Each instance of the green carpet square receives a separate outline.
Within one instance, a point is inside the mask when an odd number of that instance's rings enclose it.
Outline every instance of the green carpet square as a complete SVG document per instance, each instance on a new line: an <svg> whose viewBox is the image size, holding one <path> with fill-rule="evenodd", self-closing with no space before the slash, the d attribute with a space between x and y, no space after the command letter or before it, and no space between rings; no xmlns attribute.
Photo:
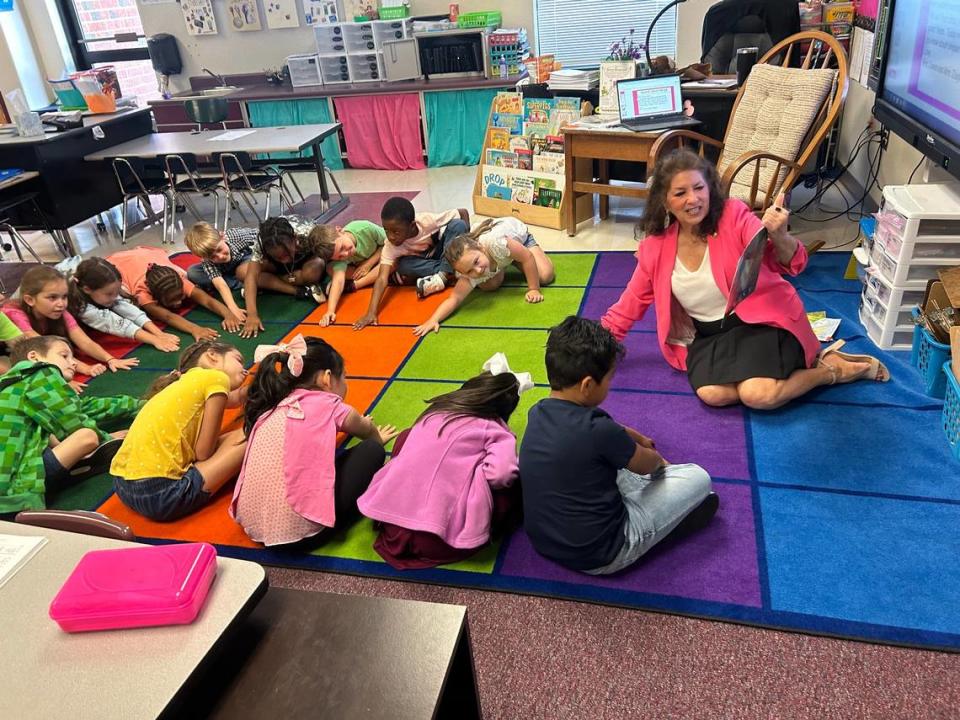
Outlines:
<svg viewBox="0 0 960 720"><path fill-rule="evenodd" d="M492 293L474 291L454 314L442 323L444 327L471 326L485 327L552 328L568 316L577 314L584 294L584 288L543 288L544 301L534 304L525 302L526 286L520 287L504 287Z"/></svg>
<svg viewBox="0 0 960 720"><path fill-rule="evenodd" d="M365 518L354 524L342 534L329 540L311 554L318 556L378 562L384 562L372 547L377 535L370 519ZM472 557L460 562L442 566L446 569L488 574L492 574L500 546L500 541L498 540L487 545Z"/></svg>
<svg viewBox="0 0 960 720"><path fill-rule="evenodd" d="M216 329L220 334L220 340L234 346L243 354L245 362L249 367L253 362L253 355L257 346L263 344L275 344L288 333L291 328L284 324L276 324L264 323L265 331L260 333L257 338L242 338L237 334L229 333L221 328L219 322L199 322L191 317L192 321L202 325ZM140 367L145 369L162 370L171 370L176 367L180 352L165 353L149 345L141 345L131 353L129 357L136 357L140 359ZM165 332L170 332L180 337L181 342L180 347L181 351L193 343L192 335L168 328Z"/></svg>
<svg viewBox="0 0 960 720"><path fill-rule="evenodd" d="M480 373L482 364L496 352L501 351L505 353L511 368L516 372L531 372L535 383L543 384L547 382L544 360L545 347L548 334L546 330L517 330L461 329L442 326L440 332L427 335L413 353L399 374L399 378L433 380L458 380L462 382Z"/></svg>
<svg viewBox="0 0 960 720"><path fill-rule="evenodd" d="M597 257L596 253L548 253L549 258L553 262L556 276L555 283L564 286L586 286L589 281ZM505 276L505 285L516 285L521 284L525 287L525 279L520 268L512 264L507 270Z"/></svg>
<svg viewBox="0 0 960 720"><path fill-rule="evenodd" d="M458 389L459 383L425 382L396 380L391 383L384 394L372 409L371 414L377 424L392 424L401 429L410 428L416 419L427 407L425 400ZM549 394L549 388L537 387L522 394L520 402L510 419L509 426L520 440L525 430L528 411L535 403ZM392 449L392 442L387 445L388 450Z"/></svg>
<svg viewBox="0 0 960 720"><path fill-rule="evenodd" d="M154 370L145 370L136 369L128 371L122 371L115 373L108 372L90 380L84 392L88 394L100 397L118 395L127 395L135 397L142 397L155 379L161 374Z"/></svg>
<svg viewBox="0 0 960 720"><path fill-rule="evenodd" d="M317 305L313 300L297 299L292 296L269 292L262 292L257 294L257 307L259 316L264 323L284 323L294 325L298 324L308 315L316 309ZM240 307L244 307L244 299L238 297L237 301Z"/></svg>
<svg viewBox="0 0 960 720"><path fill-rule="evenodd" d="M112 490L113 480L109 474L103 474L88 478L78 484L65 488L52 497L48 503L48 508L63 510L91 510L96 509Z"/></svg>

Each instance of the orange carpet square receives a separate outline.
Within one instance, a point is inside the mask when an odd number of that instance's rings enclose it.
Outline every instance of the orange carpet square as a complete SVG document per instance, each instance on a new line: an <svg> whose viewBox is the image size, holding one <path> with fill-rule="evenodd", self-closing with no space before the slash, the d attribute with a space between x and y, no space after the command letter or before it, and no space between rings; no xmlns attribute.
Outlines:
<svg viewBox="0 0 960 720"><path fill-rule="evenodd" d="M315 337L322 338L335 348L344 358L348 377L364 377L391 378L417 341L410 327L371 327L359 332L347 325L337 325L324 327L314 324L303 323L296 327L283 339L285 343L300 333L307 337Z"/></svg>
<svg viewBox="0 0 960 720"><path fill-rule="evenodd" d="M422 300L418 300L414 287L389 287L382 299L377 321L384 324L402 324L416 326L427 320L439 304L448 296L449 290L429 296ZM336 322L348 326L365 314L369 305L372 290L365 290L345 295L338 308ZM319 307L305 319L303 323L317 323L326 311L326 304Z"/></svg>

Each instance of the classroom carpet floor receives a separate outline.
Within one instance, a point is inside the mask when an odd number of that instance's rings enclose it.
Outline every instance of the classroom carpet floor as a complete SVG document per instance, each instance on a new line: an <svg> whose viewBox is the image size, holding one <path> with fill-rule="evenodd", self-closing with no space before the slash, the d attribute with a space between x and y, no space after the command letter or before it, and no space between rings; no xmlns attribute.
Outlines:
<svg viewBox="0 0 960 720"><path fill-rule="evenodd" d="M616 375L605 407L614 417L654 437L664 455L674 461L697 462L709 471L721 500L721 511L707 529L681 542L664 542L631 568L613 577L597 578L568 571L536 554L522 529L491 544L468 561L430 570L395 572L372 551L373 525L364 519L314 553L297 555L267 550L249 540L228 515L229 489L197 514L175 523L153 523L130 511L109 494L109 482L101 477L58 499L57 506L92 507L129 524L139 537L164 541L209 541L222 553L267 564L594 602L789 630L929 648L960 650L960 568L955 560L960 550L960 465L950 456L940 424L941 402L925 396L906 352L879 352L894 376L890 384L862 383L819 389L777 412L755 412L742 407L712 409L697 401L683 375L669 368L658 351L651 311L627 337L628 355ZM497 294L475 294L437 333L418 341L410 331L443 299L438 295L419 302L411 288L390 289L377 326L355 333L349 325L367 308L367 291L346 297L334 327L319 328L320 309L308 303L263 296L267 331L256 340L235 341L248 360L256 344L289 339L298 333L326 338L345 356L349 386L346 401L380 421L407 427L423 408L424 399L446 391L476 373L492 352L505 351L513 368L532 372L538 387L524 395L510 425L521 438L530 406L548 393L542 355L547 329L573 312L597 319L619 294L636 263L630 253L566 253L553 255L559 281L546 290L543 304L524 305L521 277L515 273ZM848 254L820 254L795 282L807 307L843 319L839 332L852 352L877 352L857 321L858 283L842 279ZM88 393L141 392L158 373L173 368L176 356L140 346L131 352L142 360L137 371L94 378ZM191 319L213 325L216 318L194 309Z"/></svg>

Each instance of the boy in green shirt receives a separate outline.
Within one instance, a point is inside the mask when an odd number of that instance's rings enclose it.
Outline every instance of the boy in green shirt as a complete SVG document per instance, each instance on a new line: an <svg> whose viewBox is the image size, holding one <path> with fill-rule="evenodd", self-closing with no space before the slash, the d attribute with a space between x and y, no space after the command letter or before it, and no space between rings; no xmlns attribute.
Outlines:
<svg viewBox="0 0 960 720"><path fill-rule="evenodd" d="M11 364L8 355L14 341L21 337L22 333L10 319L4 314L0 312L0 375L6 373L10 368ZM0 293L0 304L5 297Z"/></svg>
<svg viewBox="0 0 960 720"><path fill-rule="evenodd" d="M310 239L328 262L327 271L330 281L327 290L327 310L319 322L322 327L335 322L337 307L342 294L373 285L376 279L381 252L386 240L386 234L383 228L370 221L355 220L342 227L325 225L318 225L310 232ZM353 269L351 277L347 279L347 270L351 265Z"/></svg>
<svg viewBox="0 0 960 720"><path fill-rule="evenodd" d="M76 365L69 342L59 336L39 336L18 340L11 354L13 365L0 379L0 516L28 509L44 509L46 493L107 470L125 432L109 434L98 428L97 422L134 416L144 402L129 396L104 397L80 396L67 384L75 375Z"/></svg>

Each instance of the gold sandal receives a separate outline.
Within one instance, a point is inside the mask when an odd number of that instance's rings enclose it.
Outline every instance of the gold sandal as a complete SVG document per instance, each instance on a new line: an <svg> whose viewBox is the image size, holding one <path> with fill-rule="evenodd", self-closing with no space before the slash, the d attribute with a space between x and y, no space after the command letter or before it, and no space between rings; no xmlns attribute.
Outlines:
<svg viewBox="0 0 960 720"><path fill-rule="evenodd" d="M845 339L836 341L829 346L823 349L818 357L818 364L829 368L832 375L831 385L836 383L839 376L839 369L823 362L824 357L832 353L849 362L869 363L870 367L864 378L879 382L887 382L890 378L889 370L878 358L864 354L853 354L840 352L840 348L845 344Z"/></svg>

